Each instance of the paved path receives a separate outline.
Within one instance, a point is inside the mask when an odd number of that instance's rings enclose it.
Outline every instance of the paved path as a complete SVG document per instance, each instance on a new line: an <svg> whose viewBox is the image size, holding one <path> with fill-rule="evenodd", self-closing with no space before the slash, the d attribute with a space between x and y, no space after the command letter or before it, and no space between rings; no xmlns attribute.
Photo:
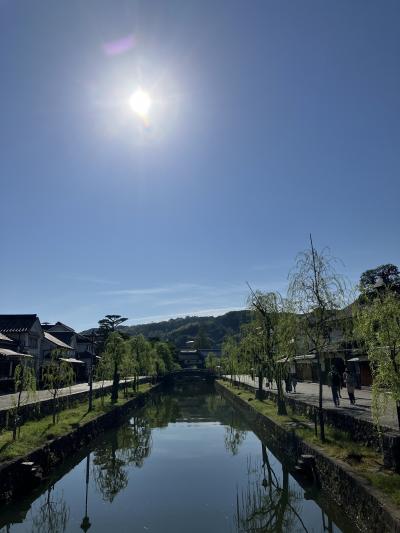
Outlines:
<svg viewBox="0 0 400 533"><path fill-rule="evenodd" d="M364 387L360 390L355 390L356 405L351 405L348 396L346 388L341 389L340 407L336 408L333 402L330 386L323 385L323 409L335 409L359 418L372 421L371 406L371 389L368 387ZM295 398L309 404L318 406L319 392L317 383L303 382L298 382L296 389L296 393L285 393L286 396ZM388 407L380 419L381 425L399 429L394 401L389 403ZM241 381L258 388L258 380L252 380L250 376L241 376ZM269 390L265 386L264 390ZM274 388L272 392L277 392Z"/></svg>
<svg viewBox="0 0 400 533"><path fill-rule="evenodd" d="M61 389L58 396L66 396L70 395L73 396L80 393L89 391L89 385L86 383L82 383ZM13 407L16 403L17 394L0 395L0 410L7 410ZM31 397L26 402L26 393L23 393L22 404L51 399L51 394L46 390L39 390L34 397L31 393ZM101 382L93 382L93 389L97 389L101 388L102 384ZM104 386L108 387L112 385L112 381L104 381ZM146 377L140 377L138 381L143 381Z"/></svg>

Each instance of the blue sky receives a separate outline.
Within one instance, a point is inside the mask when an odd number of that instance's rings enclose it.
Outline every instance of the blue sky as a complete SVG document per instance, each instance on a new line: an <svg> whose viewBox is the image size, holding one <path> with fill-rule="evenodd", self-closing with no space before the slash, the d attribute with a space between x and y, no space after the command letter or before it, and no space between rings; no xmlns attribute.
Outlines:
<svg viewBox="0 0 400 533"><path fill-rule="evenodd" d="M318 247L328 246L344 263L342 272L355 282L363 270L388 262L400 264L399 208L400 132L400 3L396 1L222 1L36 1L0 0L0 141L1 145L0 232L1 273L0 282L0 313L37 312L43 321L62 320L80 330L94 325L105 313L119 313L136 323L189 314L216 314L245 306L247 280L256 288L284 290L296 253L307 247L310 231ZM150 93L153 103L146 126L129 108L128 98L139 86ZM113 53L121 42L131 43L120 53Z"/></svg>

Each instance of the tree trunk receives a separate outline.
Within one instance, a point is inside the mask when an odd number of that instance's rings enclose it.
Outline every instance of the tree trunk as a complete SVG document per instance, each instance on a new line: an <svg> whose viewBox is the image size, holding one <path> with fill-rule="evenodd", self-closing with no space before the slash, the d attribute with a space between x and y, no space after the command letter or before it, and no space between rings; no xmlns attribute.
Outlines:
<svg viewBox="0 0 400 533"><path fill-rule="evenodd" d="M278 411L278 415L287 415L287 411L285 402L284 397L282 385L282 381L279 377L276 381L277 385L277 397Z"/></svg>
<svg viewBox="0 0 400 533"><path fill-rule="evenodd" d="M111 401L115 403L118 399L119 378L118 369L118 365L116 362L114 365L113 382L112 386Z"/></svg>
<svg viewBox="0 0 400 533"><path fill-rule="evenodd" d="M320 439L323 443L325 440L325 430L324 426L323 407L323 400L322 391L323 393L322 374L320 357L320 353L318 351L317 356L318 373L319 385L319 417L320 435Z"/></svg>
<svg viewBox="0 0 400 533"><path fill-rule="evenodd" d="M258 377L258 389L256 393L256 398L260 399L261 401L263 398L263 379L264 377L262 372L259 372Z"/></svg>
<svg viewBox="0 0 400 533"><path fill-rule="evenodd" d="M396 407L398 422L398 423L400 429L400 401L396 401Z"/></svg>

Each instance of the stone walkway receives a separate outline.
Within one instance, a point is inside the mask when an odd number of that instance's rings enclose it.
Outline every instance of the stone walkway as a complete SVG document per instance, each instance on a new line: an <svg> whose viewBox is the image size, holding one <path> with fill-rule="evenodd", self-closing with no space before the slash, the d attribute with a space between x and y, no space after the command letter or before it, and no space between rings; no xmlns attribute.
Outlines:
<svg viewBox="0 0 400 533"><path fill-rule="evenodd" d="M372 421L371 406L371 389L368 387L364 387L360 390L355 390L356 405L351 405L348 396L346 388L341 389L340 407L335 407L333 401L330 387L323 385L323 409L334 409L368 421ZM303 382L298 382L296 389L296 393L285 393L286 396L295 398L309 404L318 406L319 391L317 383ZM380 423L384 426L392 427L398 431L399 428L396 411L394 402L390 402L387 409L380 418ZM250 376L241 376L241 381L258 388L258 381L252 380ZM271 391L276 393L276 388Z"/></svg>
<svg viewBox="0 0 400 533"><path fill-rule="evenodd" d="M82 383L61 389L58 396L66 396L70 395L73 396L80 393L89 391L89 385L86 383ZM22 405L28 403L28 404L49 399L51 399L51 394L46 390L40 390L35 393L35 397L32 396L26 400L26 393L23 393ZM16 403L17 394L9 394L0 396L0 411L7 410L13 407ZM101 382L93 382L93 389L98 389L102 386ZM104 381L104 387L108 387L112 385L112 381ZM140 377L139 382L146 378Z"/></svg>

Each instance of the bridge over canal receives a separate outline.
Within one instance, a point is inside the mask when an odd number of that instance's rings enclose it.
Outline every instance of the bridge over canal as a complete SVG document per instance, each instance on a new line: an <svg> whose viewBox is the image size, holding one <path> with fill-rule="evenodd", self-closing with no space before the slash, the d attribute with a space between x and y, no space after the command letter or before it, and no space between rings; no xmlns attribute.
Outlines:
<svg viewBox="0 0 400 533"><path fill-rule="evenodd" d="M193 381L203 381L212 382L218 377L216 372L211 369L191 369L183 369L171 372L163 376L162 381L166 382Z"/></svg>

